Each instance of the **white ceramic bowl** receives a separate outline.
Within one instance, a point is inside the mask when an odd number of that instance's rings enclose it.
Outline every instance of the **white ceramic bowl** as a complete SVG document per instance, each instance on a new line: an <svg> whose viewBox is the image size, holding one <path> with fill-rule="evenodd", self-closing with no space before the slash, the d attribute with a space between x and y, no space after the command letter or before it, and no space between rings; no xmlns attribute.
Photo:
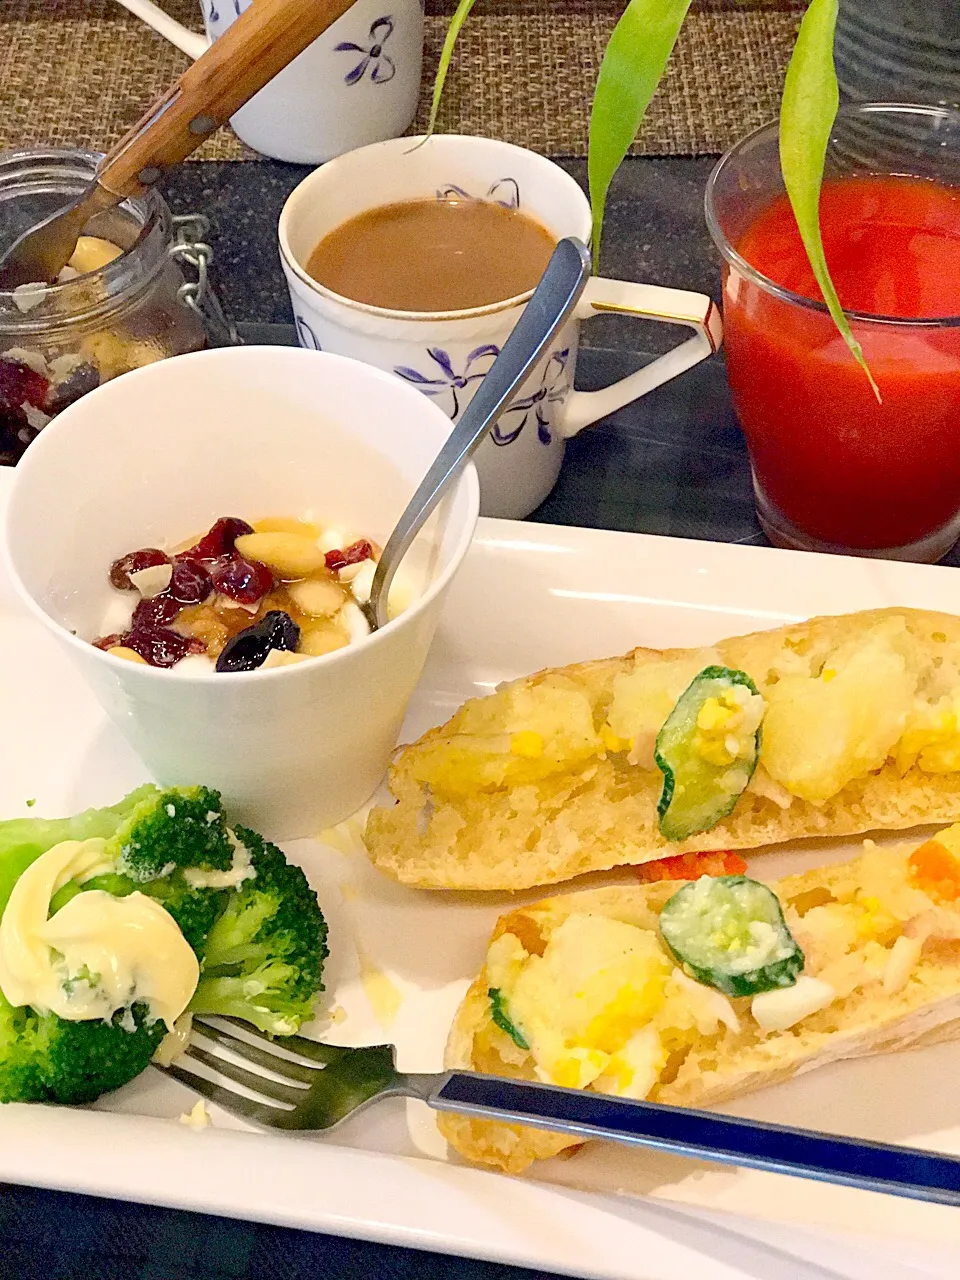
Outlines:
<svg viewBox="0 0 960 1280"><path fill-rule="evenodd" d="M382 776L429 647L447 588L469 546L479 509L478 483L472 465L412 549L403 568L419 592L413 604L374 636L321 658L276 669L228 675L185 675L124 661L91 646L111 594L106 574L113 559L140 546L171 545L204 530L219 516L315 515L332 525L383 541L451 429L449 418L425 397L386 374L347 358L291 348L249 347L206 351L166 360L112 380L63 412L33 443L16 470L4 536L11 577L27 604L67 649L108 713L161 784L205 784L221 791L230 814L273 838L306 837L350 814L369 797Z"/></svg>

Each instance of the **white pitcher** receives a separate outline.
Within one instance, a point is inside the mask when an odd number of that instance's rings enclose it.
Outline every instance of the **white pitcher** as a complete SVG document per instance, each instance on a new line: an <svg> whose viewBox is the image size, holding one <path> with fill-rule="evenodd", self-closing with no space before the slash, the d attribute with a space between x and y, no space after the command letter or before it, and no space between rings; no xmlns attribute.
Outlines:
<svg viewBox="0 0 960 1280"><path fill-rule="evenodd" d="M238 136L252 148L275 159L315 165L363 145L400 136L413 121L419 98L423 44L423 0L356 0L355 4L319 38L232 117L231 123ZM190 32L149 0L118 1L194 60L237 19L253 0L200 0L206 37Z"/></svg>

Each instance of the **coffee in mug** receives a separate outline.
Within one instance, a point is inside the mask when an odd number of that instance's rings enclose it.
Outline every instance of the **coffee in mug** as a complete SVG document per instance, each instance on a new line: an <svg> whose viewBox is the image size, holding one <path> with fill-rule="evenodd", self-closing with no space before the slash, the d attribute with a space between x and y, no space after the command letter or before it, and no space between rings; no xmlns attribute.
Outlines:
<svg viewBox="0 0 960 1280"><path fill-rule="evenodd" d="M493 202L452 197L403 201L381 206L352 217L323 237L308 259L307 270L318 283L350 300L384 308L416 312L461 310L495 303L526 294L536 287L557 242L548 230L525 212Z"/></svg>

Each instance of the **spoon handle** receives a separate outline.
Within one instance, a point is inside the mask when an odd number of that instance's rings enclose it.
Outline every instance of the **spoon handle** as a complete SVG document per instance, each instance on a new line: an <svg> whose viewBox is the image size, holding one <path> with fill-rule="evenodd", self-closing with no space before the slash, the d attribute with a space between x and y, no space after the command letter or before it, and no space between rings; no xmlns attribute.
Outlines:
<svg viewBox="0 0 960 1280"><path fill-rule="evenodd" d="M377 628L387 623L386 607L392 578L416 536L506 406L510 398L538 362L548 344L572 313L582 294L590 274L590 256L586 245L572 237L560 240L543 275L515 328L405 509L386 544L372 584L368 613Z"/></svg>
<svg viewBox="0 0 960 1280"><path fill-rule="evenodd" d="M351 7L355 0L256 0L149 109L105 157L98 170L99 184L120 198L140 194L166 168L183 160L248 100Z"/></svg>

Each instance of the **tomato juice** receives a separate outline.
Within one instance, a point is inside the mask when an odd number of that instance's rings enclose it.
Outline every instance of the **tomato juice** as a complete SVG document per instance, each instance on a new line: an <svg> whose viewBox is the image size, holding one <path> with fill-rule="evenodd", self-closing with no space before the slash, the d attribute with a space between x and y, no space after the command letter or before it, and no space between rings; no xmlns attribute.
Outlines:
<svg viewBox="0 0 960 1280"><path fill-rule="evenodd" d="M821 224L827 261L844 310L876 318L851 320L881 394L880 404L824 309L775 293L728 264L724 271L725 346L734 403L750 449L761 513L770 508L801 532L825 543L863 550L901 548L917 542L956 519L960 505L960 191L922 178L862 176L825 181L821 201ZM822 300L785 195L762 209L732 246L746 263L775 286L803 299Z"/></svg>

